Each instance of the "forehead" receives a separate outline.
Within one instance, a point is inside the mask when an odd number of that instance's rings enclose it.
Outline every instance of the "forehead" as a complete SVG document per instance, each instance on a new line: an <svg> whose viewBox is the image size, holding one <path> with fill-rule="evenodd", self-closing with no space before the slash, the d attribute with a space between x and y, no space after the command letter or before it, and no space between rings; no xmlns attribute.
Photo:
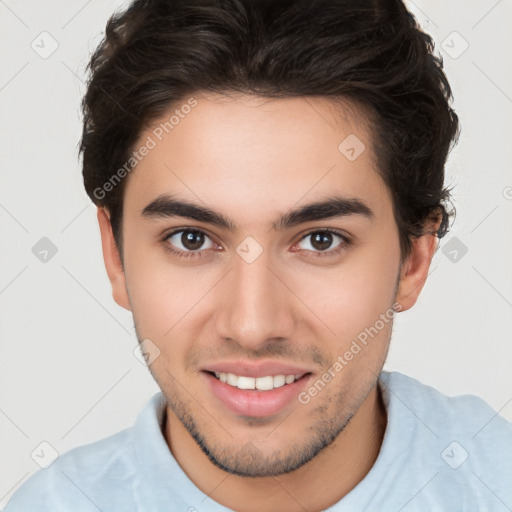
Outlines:
<svg viewBox="0 0 512 512"><path fill-rule="evenodd" d="M174 105L141 133L135 148L151 147L129 175L125 193L125 208L141 211L147 204L163 193L176 194L224 212L235 211L249 222L256 222L255 213L270 210L280 212L299 203L334 194L364 198L377 211L389 206L389 194L376 169L367 115L360 107L348 102L335 102L326 98L308 97L273 99L244 95L225 96L200 94Z"/></svg>

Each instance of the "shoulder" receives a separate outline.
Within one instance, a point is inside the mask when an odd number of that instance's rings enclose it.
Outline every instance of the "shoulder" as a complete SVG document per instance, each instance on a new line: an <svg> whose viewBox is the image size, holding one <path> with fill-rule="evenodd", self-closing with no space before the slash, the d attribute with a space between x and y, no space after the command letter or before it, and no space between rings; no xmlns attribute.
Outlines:
<svg viewBox="0 0 512 512"><path fill-rule="evenodd" d="M396 372L383 372L380 381L383 386L383 391L387 393L390 401L396 402L400 401L428 425L443 431L449 431L467 436L485 438L495 438L511 439L512 433L512 423L503 417L480 397L473 395L448 396L433 387L423 383L412 377Z"/></svg>
<svg viewBox="0 0 512 512"><path fill-rule="evenodd" d="M160 425L165 401L161 393L155 393L139 413L133 426L92 443L74 448L62 454L48 467L40 470L28 479L13 495L5 508L5 512L58 512L63 511L85 512L103 510L120 510L127 512L134 510L136 500L134 496L140 472L140 459L145 453L159 448Z"/></svg>
<svg viewBox="0 0 512 512"><path fill-rule="evenodd" d="M447 396L434 388L415 379L397 372L383 372L380 381L383 397L389 409L389 416L395 433L393 447L405 444L403 465L409 468L410 473L429 474L433 480L422 493L426 495L452 497L454 503L458 503L464 511L477 504L487 509L498 510L502 503L512 503L512 423L502 416L480 397L472 395Z"/></svg>
<svg viewBox="0 0 512 512"><path fill-rule="evenodd" d="M124 483L131 478L133 465L131 461L131 437L129 428L95 442L72 449L59 456L48 468L39 470L26 481L14 494L8 502L5 512L25 512L36 511L41 512L61 510L73 510L77 512L97 511L99 506L95 498L105 492L113 499L117 493L121 495L126 488Z"/></svg>

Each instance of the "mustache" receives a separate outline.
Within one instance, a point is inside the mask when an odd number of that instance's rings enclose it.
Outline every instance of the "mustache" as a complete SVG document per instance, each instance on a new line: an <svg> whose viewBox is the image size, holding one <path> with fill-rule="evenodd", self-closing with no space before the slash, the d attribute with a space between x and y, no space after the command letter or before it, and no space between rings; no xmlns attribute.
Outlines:
<svg viewBox="0 0 512 512"><path fill-rule="evenodd" d="M223 344L219 344L215 346L196 346L190 353L187 359L186 365L191 368L195 368L207 361L241 359L251 360L266 359L282 360L288 362L302 363L307 362L313 363L323 368L329 366L331 359L328 354L317 347L310 346L306 347L299 347L291 341L281 341L269 342L259 349L255 350L248 350L237 343L232 341L227 341Z"/></svg>

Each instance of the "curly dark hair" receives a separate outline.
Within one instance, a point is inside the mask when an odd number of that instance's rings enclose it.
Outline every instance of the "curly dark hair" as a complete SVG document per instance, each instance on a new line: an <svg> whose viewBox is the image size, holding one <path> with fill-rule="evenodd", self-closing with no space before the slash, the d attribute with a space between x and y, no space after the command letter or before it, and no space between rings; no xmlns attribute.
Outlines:
<svg viewBox="0 0 512 512"><path fill-rule="evenodd" d="M80 149L83 159L83 176L85 188L92 201L108 210L114 235L122 257L122 213L124 180L115 186L104 187L129 160L135 144L144 128L194 93L240 93L272 98L319 96L356 102L371 113L373 149L377 159L378 171L391 193L395 218L399 230L402 261L410 254L412 238L425 234L429 221L441 222L436 232L439 239L447 233L450 217L455 215L448 188L444 188L444 168L447 156L459 134L458 117L450 106L451 89L443 70L443 58L434 55L433 39L422 31L401 0L134 0L124 11L114 13L108 21L104 37L89 61L87 90L82 103L84 121Z"/></svg>

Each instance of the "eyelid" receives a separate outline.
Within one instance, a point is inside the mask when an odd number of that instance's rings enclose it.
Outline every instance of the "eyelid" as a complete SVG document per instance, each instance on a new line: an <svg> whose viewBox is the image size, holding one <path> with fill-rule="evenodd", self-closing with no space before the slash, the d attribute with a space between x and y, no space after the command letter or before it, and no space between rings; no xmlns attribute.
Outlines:
<svg viewBox="0 0 512 512"><path fill-rule="evenodd" d="M165 239L168 241L178 235L178 243L183 245L183 243L179 236L179 235L183 236L183 233L194 233L194 235L199 235L203 236L204 242L209 243L213 246L217 245L208 234L203 232L190 229L181 229L168 235ZM177 250L183 252L190 252L194 253L202 251L206 251L213 248L213 247L207 247L195 250L182 249L178 247Z"/></svg>
<svg viewBox="0 0 512 512"><path fill-rule="evenodd" d="M329 249L324 251L317 251L307 250L305 251L311 253L316 256L323 256L336 255L343 250L352 244L352 240L350 236L346 235L343 231L333 228L313 228L304 234L303 234L299 240L296 245L301 242L309 236L314 233L329 233L334 235L340 238L341 242L333 249Z"/></svg>
<svg viewBox="0 0 512 512"><path fill-rule="evenodd" d="M326 232L334 234L343 238L349 241L351 240L351 236L349 234L342 230L337 228L321 227L314 227L316 228L311 228L304 233L301 237L300 240L301 240L305 237L313 233L322 232Z"/></svg>
<svg viewBox="0 0 512 512"><path fill-rule="evenodd" d="M178 233L185 231L198 232L205 235L213 241L217 238L206 229L201 227L187 226L182 226L180 227L175 227L165 231L162 235L162 239L167 239L172 236Z"/></svg>
<svg viewBox="0 0 512 512"><path fill-rule="evenodd" d="M180 249L175 249L168 243L168 239L177 234L184 231L197 232L202 234L209 238L214 245L215 249L222 248L222 245L215 241L215 237L209 234L208 230L197 227L186 226L182 227L176 227L169 230L162 235L162 241L165 245L165 249L175 254L184 256L201 257L204 252L212 250L212 248L193 251L192 250L184 251ZM306 252L314 254L316 256L323 256L336 255L347 247L352 243L351 237L340 230L335 228L316 227L310 229L300 235L298 241L293 245L295 246L313 233L330 233L341 238L342 242L334 249L330 249L325 251L319 251L305 250Z"/></svg>
<svg viewBox="0 0 512 512"><path fill-rule="evenodd" d="M166 232L161 236L159 244L162 245L163 249L174 257L176 257L185 261L189 259L193 262L199 258L203 258L206 251L210 251L212 249L205 249L194 251L188 251L176 248L168 241L171 237L184 231L197 232L203 234L211 240L214 245L218 245L213 239L207 231L199 228L185 227L174 228Z"/></svg>

